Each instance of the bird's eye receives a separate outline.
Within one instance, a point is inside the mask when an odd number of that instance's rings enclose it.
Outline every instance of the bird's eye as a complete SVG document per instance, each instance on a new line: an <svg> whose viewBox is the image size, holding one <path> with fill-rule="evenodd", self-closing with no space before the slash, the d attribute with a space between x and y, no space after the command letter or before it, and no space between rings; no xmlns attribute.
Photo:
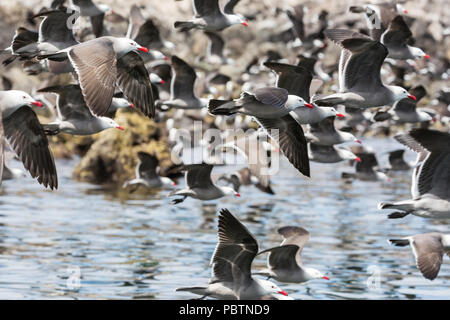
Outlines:
<svg viewBox="0 0 450 320"><path fill-rule="evenodd" d="M23 96L23 99L26 99L26 96Z"/></svg>

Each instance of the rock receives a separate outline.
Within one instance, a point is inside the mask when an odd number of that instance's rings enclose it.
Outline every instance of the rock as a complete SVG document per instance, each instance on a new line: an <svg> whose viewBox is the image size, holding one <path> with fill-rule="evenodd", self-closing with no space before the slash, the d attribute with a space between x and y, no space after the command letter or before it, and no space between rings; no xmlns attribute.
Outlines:
<svg viewBox="0 0 450 320"><path fill-rule="evenodd" d="M99 184L112 183L122 183L127 180L135 177L135 170L138 160L137 153L143 151L156 156L160 160L160 165L163 170L173 165L170 159L170 150L166 140L166 135L162 134L163 128L163 124L158 124L136 112L124 110L118 110L115 121L126 129L123 131L112 129L106 130L98 134L93 144L75 169L73 173L74 178L81 181Z"/></svg>

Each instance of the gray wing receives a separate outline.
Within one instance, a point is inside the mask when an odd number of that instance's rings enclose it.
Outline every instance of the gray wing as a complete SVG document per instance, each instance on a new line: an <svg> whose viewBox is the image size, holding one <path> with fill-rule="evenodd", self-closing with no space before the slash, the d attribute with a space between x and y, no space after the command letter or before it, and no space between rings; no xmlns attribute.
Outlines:
<svg viewBox="0 0 450 320"><path fill-rule="evenodd" d="M200 188L207 188L213 185L211 178L211 172L213 168L213 165L205 164L194 164L190 165L186 165L181 168L187 171L185 177L187 185L192 189L197 187Z"/></svg>
<svg viewBox="0 0 450 320"><path fill-rule="evenodd" d="M54 93L58 95L57 102L57 109L58 115L62 121L69 120L73 119L84 120L88 121L94 117L91 113L84 100L81 89L79 85L67 85L65 86L56 86L48 87L37 90L37 92L50 92Z"/></svg>
<svg viewBox="0 0 450 320"><path fill-rule="evenodd" d="M251 175L255 176L263 187L266 187L270 185L270 177L268 173L269 166L270 160L257 133L254 133L250 135L245 135L241 138L238 138L235 142L236 147L243 151L245 153L247 160L247 166L250 171Z"/></svg>
<svg viewBox="0 0 450 320"><path fill-rule="evenodd" d="M52 189L57 189L58 185L57 174L52 154L49 148L47 137L33 110L27 106L23 106L3 120L4 134L13 149L23 163L26 170L28 170L33 178L37 178L38 182Z"/></svg>
<svg viewBox="0 0 450 320"><path fill-rule="evenodd" d="M342 44L343 40L356 38L369 39L370 41L370 37L361 33L345 29L328 29L324 31L324 35L333 42L343 48Z"/></svg>
<svg viewBox="0 0 450 320"><path fill-rule="evenodd" d="M405 145L419 154L419 159L422 163L415 171L413 177L413 184L416 183L418 185L413 187L414 193L421 195L429 193L444 199L450 199L450 134L438 131L423 129L414 129L407 134L396 136L397 141Z"/></svg>
<svg viewBox="0 0 450 320"><path fill-rule="evenodd" d="M382 64L388 53L388 51L385 46L378 42L373 40L358 38L347 39L342 42L343 47L351 52L351 56L345 65L343 72L344 72L345 89L360 88L361 91L375 90L383 85L381 81L380 72Z"/></svg>
<svg viewBox="0 0 450 320"><path fill-rule="evenodd" d="M65 44L65 46L60 48L61 49L74 45L78 43L75 39L73 34L73 30L68 27L70 24L67 22L75 23L78 16L73 14L73 12L69 13L64 11L58 10L50 11L42 12L34 17L45 16L44 20L41 23L39 29L39 35L38 42L44 42Z"/></svg>
<svg viewBox="0 0 450 320"><path fill-rule="evenodd" d="M425 88L421 85L419 85L414 87L407 91L411 92L409 93L415 96L417 100L416 101L417 104L422 98L426 96L427 92Z"/></svg>
<svg viewBox="0 0 450 320"><path fill-rule="evenodd" d="M124 94L131 103L146 116L153 118L155 117L155 107L153 93L149 77L149 74L141 57L136 52L129 52L120 58L117 62L117 82Z"/></svg>
<svg viewBox="0 0 450 320"><path fill-rule="evenodd" d="M134 40L141 45L145 47L149 47L153 49L157 49L162 47L162 44L159 30L158 29L151 19L149 19L141 26L140 26L139 30Z"/></svg>
<svg viewBox="0 0 450 320"><path fill-rule="evenodd" d="M388 159L390 164L397 163L404 163L403 155L404 155L405 150L401 149L397 150L394 151L390 152L389 153L389 157Z"/></svg>
<svg viewBox="0 0 450 320"><path fill-rule="evenodd" d="M283 153L295 168L305 176L310 177L310 168L307 147L307 142L302 128L300 124L296 122L294 118L289 114L281 118L271 119L267 119L257 118L257 120L264 128L267 132L278 144Z"/></svg>
<svg viewBox="0 0 450 320"><path fill-rule="evenodd" d="M155 178L156 176L157 178L156 168L158 167L159 163L158 159L154 156L144 152L138 152L139 163L137 167L137 174L138 172L137 178L141 178L150 180Z"/></svg>
<svg viewBox="0 0 450 320"><path fill-rule="evenodd" d="M336 132L336 129L334 125L335 116L331 116L324 119L318 123L316 124L311 124L310 127L310 132L320 132L329 133Z"/></svg>
<svg viewBox="0 0 450 320"><path fill-rule="evenodd" d="M115 85L117 76L116 59L115 53L111 42L101 38L98 40L92 40L78 45L72 48L68 54L70 60L79 77L80 86L87 105L95 116L104 116L110 107L115 89Z"/></svg>
<svg viewBox="0 0 450 320"><path fill-rule="evenodd" d="M126 37L131 39L135 39L135 38L139 32L140 27L145 23L145 19L142 14L140 9L137 5L133 4L130 9L130 13L129 24Z"/></svg>
<svg viewBox="0 0 450 320"><path fill-rule="evenodd" d="M352 55L350 51L344 48L342 42L347 39L359 38L364 39L371 39L367 35L361 34L361 33L345 29L328 29L324 31L324 35L333 42L341 47L342 50L339 63L339 79L340 87L344 89L344 70L347 63Z"/></svg>
<svg viewBox="0 0 450 320"><path fill-rule="evenodd" d="M234 14L234 9L237 4L240 0L229 0L224 7L224 13L227 14Z"/></svg>
<svg viewBox="0 0 450 320"><path fill-rule="evenodd" d="M381 42L390 47L398 47L407 46L408 42L412 36L412 33L407 25L404 20L402 16L399 15L393 19L390 23L388 28L385 32L381 37Z"/></svg>
<svg viewBox="0 0 450 320"><path fill-rule="evenodd" d="M304 17L304 6L302 5L298 5L294 7L294 11L288 10L287 13L288 17L292 23L294 27L295 32L298 38L302 40L302 42L305 38L305 32L303 19Z"/></svg>
<svg viewBox="0 0 450 320"><path fill-rule="evenodd" d="M91 16L90 19L92 27L93 34L94 34L96 38L103 36L104 30L104 25L103 23L105 15L104 13L100 13L102 14Z"/></svg>
<svg viewBox="0 0 450 320"><path fill-rule="evenodd" d="M374 167L378 165L378 162L376 158L375 154L371 153L361 153L356 155L361 159L361 161L356 163L356 172L365 173L373 173L374 171Z"/></svg>
<svg viewBox="0 0 450 320"><path fill-rule="evenodd" d="M417 266L425 278L432 280L436 278L439 272L442 263L444 250L441 240L441 235L436 233L429 234L425 234L419 235L414 236L411 244L413 247L413 252L415 256Z"/></svg>
<svg viewBox="0 0 450 320"><path fill-rule="evenodd" d="M416 103L418 102L411 100L413 99L406 98L408 99L402 99L394 103L393 108L394 111L405 113L410 113L415 112L416 108Z"/></svg>
<svg viewBox="0 0 450 320"><path fill-rule="evenodd" d="M219 214L218 231L219 242L212 257L213 271L211 282L233 282L236 290L243 284L252 280L251 275L251 265L253 260L257 254L258 250L258 245L256 240L246 227L226 209L222 209Z"/></svg>
<svg viewBox="0 0 450 320"><path fill-rule="evenodd" d="M223 56L223 51L225 43L222 37L218 34L213 32L208 32L208 31L204 33L208 36L208 37L210 41L208 48L210 55L215 55L221 57Z"/></svg>
<svg viewBox="0 0 450 320"><path fill-rule="evenodd" d="M312 74L314 74L315 71L314 70L315 64L317 63L317 59L312 57L307 57L303 55L298 55L299 60L297 64L297 66L301 67L307 70Z"/></svg>
<svg viewBox="0 0 450 320"><path fill-rule="evenodd" d="M174 55L172 58L172 65L174 74L171 83L171 99L175 99L179 98L184 99L194 99L194 84L197 76L194 69L183 60L178 57Z"/></svg>
<svg viewBox="0 0 450 320"><path fill-rule="evenodd" d="M84 7L89 7L94 6L94 2L93 4L92 0L71 0L72 3L77 6Z"/></svg>
<svg viewBox="0 0 450 320"><path fill-rule="evenodd" d="M219 7L218 0L193 0L193 6L194 12L196 17L213 16L222 15L222 14Z"/></svg>
<svg viewBox="0 0 450 320"><path fill-rule="evenodd" d="M296 245L298 248L295 258L298 265L301 266L302 264L301 254L303 249L310 237L310 233L305 229L301 227L289 226L279 228L278 233L283 236L284 240L281 244L281 246L292 245Z"/></svg>
<svg viewBox="0 0 450 320"><path fill-rule="evenodd" d="M277 76L277 87L283 88L287 90L290 95L295 95L301 97L306 101L310 101L310 88L311 82L313 78L312 73L303 67L273 62L265 62L264 65L269 68L276 72Z"/></svg>
<svg viewBox="0 0 450 320"><path fill-rule="evenodd" d="M286 89L273 87L264 87L253 90L252 94L253 94L256 99L260 102L264 104L271 105L280 108L284 107L288 98L289 93Z"/></svg>
<svg viewBox="0 0 450 320"><path fill-rule="evenodd" d="M294 270L298 269L299 265L297 264L296 255L299 250L298 246L293 244L285 245L268 249L261 251L258 255L268 252L269 254L267 260L267 264L269 268L275 270L279 269L290 270Z"/></svg>

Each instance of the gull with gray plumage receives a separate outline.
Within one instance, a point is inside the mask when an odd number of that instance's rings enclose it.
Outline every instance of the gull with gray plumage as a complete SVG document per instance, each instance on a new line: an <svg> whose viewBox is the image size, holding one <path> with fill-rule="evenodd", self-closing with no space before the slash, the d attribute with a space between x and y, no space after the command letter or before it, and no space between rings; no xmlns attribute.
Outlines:
<svg viewBox="0 0 450 320"><path fill-rule="evenodd" d="M233 25L240 24L247 26L247 20L240 15L234 14L233 10L238 1L234 0L229 0L223 11L220 9L219 0L192 0L192 5L194 12L194 19L187 21L175 21L174 27L183 31L194 29L202 29L208 31L220 31Z"/></svg>
<svg viewBox="0 0 450 320"><path fill-rule="evenodd" d="M212 277L208 286L204 287L177 288L177 291L184 291L202 295L202 298L209 296L220 299L235 300L284 300L289 299L288 294L273 283L267 280L253 278L251 272L251 265L258 252L258 244L255 238L243 224L227 209L222 209L219 214L218 231L219 240L211 260L212 270Z"/></svg>
<svg viewBox="0 0 450 320"><path fill-rule="evenodd" d="M380 73L381 67L388 54L388 50L383 44L357 32L341 29L329 29L324 32L326 36L341 47L341 55L339 65L339 93L324 96L315 98L315 104L323 106L328 106L343 105L347 107L360 108L367 108L388 105L405 98L417 99L405 89L398 86L387 86L382 83Z"/></svg>
<svg viewBox="0 0 450 320"><path fill-rule="evenodd" d="M39 89L38 92L49 92L57 94L56 106L57 112L57 121L43 125L44 129L48 135L54 135L63 132L75 135L91 135L110 128L116 128L122 131L124 128L117 124L113 119L106 117L95 117L90 111L85 102L79 85L67 85L65 86L55 86Z"/></svg>
<svg viewBox="0 0 450 320"><path fill-rule="evenodd" d="M361 140L357 139L352 133L339 130L335 128L334 122L336 118L335 116L330 116L316 124L308 125L308 130L305 134L307 141L319 145L329 146L349 142L354 142L361 143Z"/></svg>
<svg viewBox="0 0 450 320"><path fill-rule="evenodd" d="M410 245L418 268L426 279L433 280L437 277L442 263L444 253L450 257L450 234L434 233L428 233L397 239L390 239L388 242L396 246L406 246Z"/></svg>
<svg viewBox="0 0 450 320"><path fill-rule="evenodd" d="M304 106L306 102L303 98L294 95L290 95L286 89L273 87L264 87L256 89L251 92L243 92L239 99L230 101L213 99L209 101L208 109L211 114L216 115L232 115L238 113L253 116L260 125L267 133L278 145L290 162L304 175L309 177L310 173L309 162L307 154L307 143L301 126L289 113L297 108Z"/></svg>
<svg viewBox="0 0 450 320"><path fill-rule="evenodd" d="M395 219L402 218L410 214L427 218L446 219L450 218L450 134L443 132L433 130L421 129L414 129L408 133L395 136L395 139L409 148L418 153L416 162L417 164L412 175L412 184L411 189L412 199L393 203L389 202L383 202L379 204L379 209L394 209L400 211L389 214L389 219Z"/></svg>
<svg viewBox="0 0 450 320"><path fill-rule="evenodd" d="M48 140L43 128L38 119L35 113L30 106L33 105L41 107L42 103L36 101L25 92L16 90L10 90L8 91L0 91L0 108L2 116L3 132L4 136L7 140L22 162L26 170L29 171L33 178L37 178L38 182L52 189L57 189L58 183L56 168L54 162L53 156L49 148Z"/></svg>
<svg viewBox="0 0 450 320"><path fill-rule="evenodd" d="M136 167L136 178L125 182L122 187L125 188L134 187L133 192L138 186L143 186L147 188L159 188L165 186L174 186L177 184L169 178L159 176L157 170L159 165L159 161L156 157L145 152L138 152L138 157L139 159L138 164Z"/></svg>
<svg viewBox="0 0 450 320"><path fill-rule="evenodd" d="M402 124L405 123L415 123L431 121L434 119L431 115L426 112L417 110L417 104L426 94L426 89L420 85L410 89L410 92L416 97L416 101L409 99L403 99L395 102L393 106L389 111L385 112L380 111L376 113L373 117L375 121L384 121L390 119L396 123Z"/></svg>
<svg viewBox="0 0 450 320"><path fill-rule="evenodd" d="M208 105L208 99L199 98L195 95L194 86L197 76L194 69L182 59L174 55L172 58L172 66L173 74L170 89L170 99L166 101L157 101L157 106L159 107L163 106L171 108L182 109L202 109Z"/></svg>
<svg viewBox="0 0 450 320"><path fill-rule="evenodd" d="M295 95L303 98L306 102L303 107L297 107L291 114L299 124L312 124L317 123L330 116L345 117L340 113L339 113L332 107L314 107L312 104L308 103L311 99L310 95L311 95L313 77L310 71L302 67L281 63L268 61L264 63L264 65L274 71L277 75L277 87L286 89L290 95Z"/></svg>
<svg viewBox="0 0 450 320"><path fill-rule="evenodd" d="M325 146L319 145L312 143L308 143L308 155L310 160L314 162L325 163L335 163L340 162L346 160L354 160L360 163L361 159L360 158L347 149L335 146Z"/></svg>
<svg viewBox="0 0 450 320"><path fill-rule="evenodd" d="M301 256L303 249L310 237L310 233L305 229L301 227L291 226L287 226L278 229L278 233L283 236L283 241L279 246L262 251L258 254L269 253L267 259L267 269L263 270L257 274L266 276L274 279L280 282L291 283L301 283L315 279L322 279L329 280L329 278L325 276L319 271L316 269L303 266L302 256Z"/></svg>
<svg viewBox="0 0 450 320"><path fill-rule="evenodd" d="M180 168L181 171L186 171L185 177L187 188L173 191L169 196L182 196L182 198L174 199L172 204L177 204L183 202L188 197L205 201L218 199L228 195L234 195L240 198L240 194L232 188L224 186L218 186L213 183L211 179L211 172L214 166L209 164L192 164L188 165L185 165Z"/></svg>
<svg viewBox="0 0 450 320"><path fill-rule="evenodd" d="M97 116L102 116L106 114L111 104L117 84L130 102L131 102L145 115L151 117L155 117L155 108L152 90L148 72L141 57L139 56L138 52L148 52L147 48L141 46L133 40L126 38L118 38L106 36L87 41L60 51L54 54L41 56L41 58L55 59L59 61L68 58L77 73L81 89L87 105L93 114Z"/></svg>

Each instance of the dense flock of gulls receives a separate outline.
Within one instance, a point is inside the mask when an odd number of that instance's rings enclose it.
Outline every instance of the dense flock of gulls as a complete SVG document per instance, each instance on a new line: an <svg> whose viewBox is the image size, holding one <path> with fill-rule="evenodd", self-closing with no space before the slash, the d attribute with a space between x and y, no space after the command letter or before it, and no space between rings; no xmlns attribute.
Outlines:
<svg viewBox="0 0 450 320"><path fill-rule="evenodd" d="M306 5L256 12L246 15L233 12L240 0L192 0L194 16L191 20L175 22L173 32L184 32L186 37L195 32L203 32L210 41L204 61L217 66L236 63L224 54L226 43L220 32L227 28L257 28L259 19L289 19L290 25L284 30L277 26L265 41L284 44L286 52L269 51L265 57L256 57L238 80L217 72L207 73L201 98L194 86L197 76L195 69L175 54L176 44L163 40L154 21L145 17L141 9L134 4L130 11L127 35L111 35L108 30L115 20L125 19L106 6L87 0L70 0L69 8L75 8L83 19L90 18L91 25L74 33L67 21L73 17L63 0L55 0L50 6L29 17L30 21L41 21L37 31L21 27L17 29L10 46L2 51L5 66L22 60L24 70L31 75L72 73L74 83L39 88L35 94L57 94L55 105L49 105L25 92L10 89L0 92L2 144L0 153L4 180L12 179L17 173L8 167L12 150L31 176L50 189L58 188L57 172L47 137L63 132L75 135L91 135L110 128L124 129L112 119L118 108L133 108L144 117L166 122L171 143L180 150L180 141L171 141L175 131L193 119L201 120L210 115L216 116L214 123L204 126L222 129L259 127L256 131L220 145L220 151L236 150L248 160L248 166L229 174L211 175L216 160L181 165L180 170L185 171L186 188L172 191L174 205L190 197L203 201L216 199L229 195L240 196L239 189L242 185L254 185L263 192L274 194L267 171L272 153L279 150L302 175L310 177L310 162L335 163L348 160L356 163L356 171L342 174L344 180L389 181L388 171L413 169L411 199L378 204L380 209L392 209L389 218L396 219L411 215L436 219L450 219L450 136L448 126L450 113L448 87L434 93L434 108L416 108L419 101L428 94L421 83L405 88L405 79L419 71L431 80L448 79L449 64L427 54L424 50L438 51L440 43L426 32L415 40L409 26L414 19L410 18L404 4L389 2L349 7L347 12L322 12L313 19L306 20L308 9ZM301 253L311 234L301 226L284 226L277 231L283 239L280 246L261 251L254 236L229 210L221 209L218 220L218 242L211 261L212 277L208 286L176 289L219 299L289 299L289 295L273 282L300 283L315 279L329 279L318 270L304 266ZM445 253L450 255L450 234L426 233L388 241L396 246L411 246L418 267L425 278L432 280L437 277ZM362 143L354 134L384 130L398 124L415 127L408 132L395 135L396 140L419 155L413 165L403 161L404 148L389 153L390 168L380 171L375 153L362 145L351 149L337 146L343 143ZM135 178L125 183L123 188L157 188L174 185L172 178L159 176L157 156L141 152ZM46 106L55 110L55 122L41 124L32 108ZM339 60L332 69L322 63L324 51L333 46L341 51ZM267 269L252 273L252 261L258 254L267 254ZM440 36L445 39L450 33L448 24L441 22ZM241 85L241 96L233 97L230 87ZM417 48L413 43L433 43L429 48ZM208 141L202 141L205 149L212 149ZM295 63L285 57L295 53ZM428 129L439 123L441 130ZM176 109L175 114L166 116L171 109ZM321 90L323 83L331 86ZM266 276L264 280L253 275Z"/></svg>

